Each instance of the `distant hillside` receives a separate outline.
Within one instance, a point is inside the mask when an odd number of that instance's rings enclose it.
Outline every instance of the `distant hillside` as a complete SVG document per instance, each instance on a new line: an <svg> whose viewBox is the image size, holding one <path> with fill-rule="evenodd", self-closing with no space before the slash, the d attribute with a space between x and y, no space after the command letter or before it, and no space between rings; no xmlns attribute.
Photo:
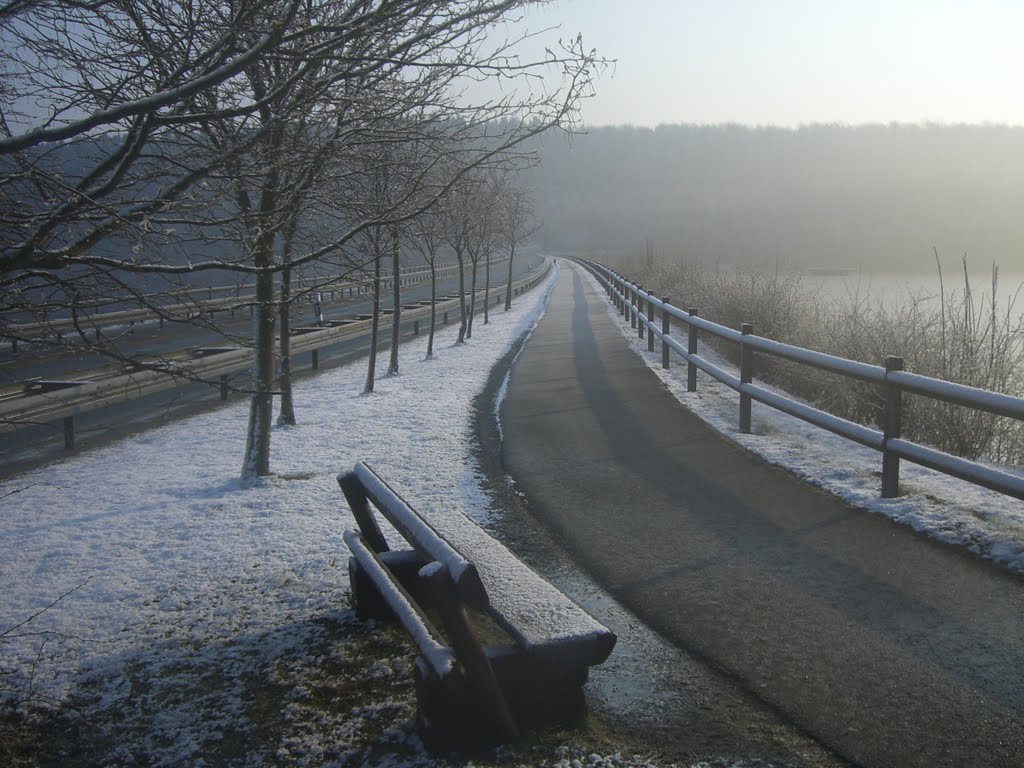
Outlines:
<svg viewBox="0 0 1024 768"><path fill-rule="evenodd" d="M934 268L933 243L951 266L965 250L974 264L997 263L1018 272L1024 265L1024 128L989 126L816 126L796 129L682 125L645 129L627 127L597 128L568 142L560 137L547 138L541 150L542 168L531 172L530 181L536 188L538 213L545 222L544 246L550 248L641 251L648 237L660 255L710 262L772 264L778 259L786 266L913 270Z"/></svg>

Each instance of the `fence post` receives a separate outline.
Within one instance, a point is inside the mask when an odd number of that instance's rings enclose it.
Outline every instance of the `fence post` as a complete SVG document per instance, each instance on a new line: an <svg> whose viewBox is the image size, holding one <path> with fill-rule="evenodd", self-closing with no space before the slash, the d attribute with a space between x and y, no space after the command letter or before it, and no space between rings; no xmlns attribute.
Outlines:
<svg viewBox="0 0 1024 768"><path fill-rule="evenodd" d="M643 312L643 300L640 295L644 290L642 286L637 287L636 295L637 311L636 326L638 330L638 338L642 340L644 337L644 325L642 316Z"/></svg>
<svg viewBox="0 0 1024 768"><path fill-rule="evenodd" d="M669 307L670 301L668 295L662 298L663 307L662 312L662 369L668 369L670 364L669 357L670 349L668 343L668 338L670 335L670 320Z"/></svg>
<svg viewBox="0 0 1024 768"><path fill-rule="evenodd" d="M75 439L74 416L67 416L63 420L64 449L67 451L72 451L75 447Z"/></svg>
<svg viewBox="0 0 1024 768"><path fill-rule="evenodd" d="M888 382L888 373L905 369L903 357L887 356L884 362L886 373L886 399L884 419L884 435L882 465L882 485L881 494L883 498L893 498L899 495L900 457L888 450L889 439L897 439L901 437L902 417L902 389L900 385Z"/></svg>
<svg viewBox="0 0 1024 768"><path fill-rule="evenodd" d="M648 352L653 352L655 348L655 332L653 327L654 323L654 303L653 295L649 295L647 305L647 316L648 320L651 324L648 334Z"/></svg>
<svg viewBox="0 0 1024 768"><path fill-rule="evenodd" d="M220 380L220 397L221 401L227 401L229 398L228 375L221 375Z"/></svg>
<svg viewBox="0 0 1024 768"><path fill-rule="evenodd" d="M741 384L752 383L753 358L753 351L748 345L741 341L740 349L741 367L740 374ZM740 415L739 419L741 432L749 434L751 430L751 397L741 391L740 396ZM742 323L741 331L744 336L753 334L754 328L753 323Z"/></svg>
<svg viewBox="0 0 1024 768"><path fill-rule="evenodd" d="M415 320L413 324L413 334L414 336L418 336L420 334L419 321Z"/></svg>
<svg viewBox="0 0 1024 768"><path fill-rule="evenodd" d="M319 349L312 349L312 355L311 366L314 371L319 369Z"/></svg>
<svg viewBox="0 0 1024 768"><path fill-rule="evenodd" d="M698 328L692 323L688 323L688 354L692 356L697 354L698 350ZM693 362L688 360L687 375L687 392L697 392L697 365ZM700 316L696 308L689 308L689 316L694 317Z"/></svg>
<svg viewBox="0 0 1024 768"><path fill-rule="evenodd" d="M631 329L635 329L637 326L637 321L635 305L636 301L636 290L631 284L628 293L627 310Z"/></svg>

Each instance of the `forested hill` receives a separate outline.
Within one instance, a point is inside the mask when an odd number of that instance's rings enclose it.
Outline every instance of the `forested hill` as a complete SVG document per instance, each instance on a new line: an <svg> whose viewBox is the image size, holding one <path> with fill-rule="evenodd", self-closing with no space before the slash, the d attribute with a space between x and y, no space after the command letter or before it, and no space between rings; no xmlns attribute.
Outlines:
<svg viewBox="0 0 1024 768"><path fill-rule="evenodd" d="M545 223L545 248L641 251L647 237L660 255L710 262L775 264L777 257L785 266L836 266L907 271L932 269L934 244L946 260L955 261L966 251L974 264L997 263L1018 272L1024 265L1024 129L995 126L814 126L795 129L681 125L656 128L602 127L568 140L548 136L541 150L542 167L532 172L538 213Z"/></svg>

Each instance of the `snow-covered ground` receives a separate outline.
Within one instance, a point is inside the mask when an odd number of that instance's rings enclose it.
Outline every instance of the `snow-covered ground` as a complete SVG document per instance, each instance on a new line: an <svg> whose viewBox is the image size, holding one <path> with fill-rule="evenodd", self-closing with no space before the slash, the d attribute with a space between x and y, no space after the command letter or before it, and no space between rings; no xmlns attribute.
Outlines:
<svg viewBox="0 0 1024 768"><path fill-rule="evenodd" d="M477 317L472 341L456 347L453 326L440 330L432 360L424 360L426 338L403 344L401 374L379 378L374 395L361 395L365 368L357 362L304 380L296 393L299 426L274 430L272 476L248 487L238 481L248 406L243 401L90 451L0 483L0 697L71 703L100 763L115 765L200 765L213 747L225 762L241 765L432 764L407 727L413 714L406 645L350 617L342 530L353 525L334 477L360 459L371 461L393 484L414 494L418 507L487 521L488 501L474 455L472 398L483 389L493 366L541 316L555 273L542 286L520 298L510 313L493 312L488 326ZM878 455L757 405L754 436L736 434L736 395L703 379L699 395L686 395L684 366L660 372L660 357L638 351L689 407L742 444L858 504L966 545L1024 571L1024 511L1019 503L906 464L903 481L914 493L889 502L878 499ZM606 758L572 749L531 761L552 765L645 765L642 759ZM359 680L351 691L338 680Z"/></svg>
<svg viewBox="0 0 1024 768"><path fill-rule="evenodd" d="M662 370L660 344L654 354L647 351L646 343L609 303L608 314L629 340L637 353L685 406L717 430L774 465L778 465L854 505L888 517L942 541L957 544L1024 574L1024 502L904 461L901 465L900 487L904 495L891 499L880 498L881 454L754 401L752 408L752 434L743 434L738 429L739 394L699 370L697 393L687 393L686 363L673 353L670 370ZM700 355L737 377L740 371L706 345L702 345ZM603 297L604 290L590 273L585 274Z"/></svg>
<svg viewBox="0 0 1024 768"><path fill-rule="evenodd" d="M207 744L245 727L245 675L254 654L279 667L326 632L324 621L346 621L348 580L342 530L353 525L335 476L361 459L369 460L398 488L414 489L418 507L481 518L488 506L473 454L471 400L483 388L494 364L543 312L557 268L542 286L519 298L511 312L493 311L488 325L478 316L471 341L456 346L453 325L439 331L433 358L425 361L426 337L402 345L400 374L380 377L373 395L362 395L366 365L357 362L302 381L296 393L297 427L275 429L272 441L272 476L247 487L239 481L248 403L242 402L142 433L0 483L2 556L0 563L0 693L56 703L69 698L95 721L100 711L139 710L139 722L116 723L124 733L138 729L142 764L184 764L198 759ZM318 748L296 735L296 754L313 755ZM165 711L156 719L141 711L160 707ZM108 760L132 762L115 749ZM209 676L209 686L196 685L195 676ZM334 750L345 737L333 734Z"/></svg>

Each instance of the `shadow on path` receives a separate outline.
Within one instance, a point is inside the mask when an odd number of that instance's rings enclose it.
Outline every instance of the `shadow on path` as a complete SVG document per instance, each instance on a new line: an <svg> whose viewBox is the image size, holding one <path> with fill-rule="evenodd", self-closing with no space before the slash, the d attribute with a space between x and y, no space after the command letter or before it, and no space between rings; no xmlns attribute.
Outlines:
<svg viewBox="0 0 1024 768"><path fill-rule="evenodd" d="M1019 765L1024 743L1024 593L1021 579L970 555L923 538L887 520L858 511L768 465L720 437L679 404L633 352L607 314L603 298L576 269L565 269L546 313L514 369L503 411L505 465L534 508L601 583L652 626L723 668L847 758L866 765Z"/></svg>

